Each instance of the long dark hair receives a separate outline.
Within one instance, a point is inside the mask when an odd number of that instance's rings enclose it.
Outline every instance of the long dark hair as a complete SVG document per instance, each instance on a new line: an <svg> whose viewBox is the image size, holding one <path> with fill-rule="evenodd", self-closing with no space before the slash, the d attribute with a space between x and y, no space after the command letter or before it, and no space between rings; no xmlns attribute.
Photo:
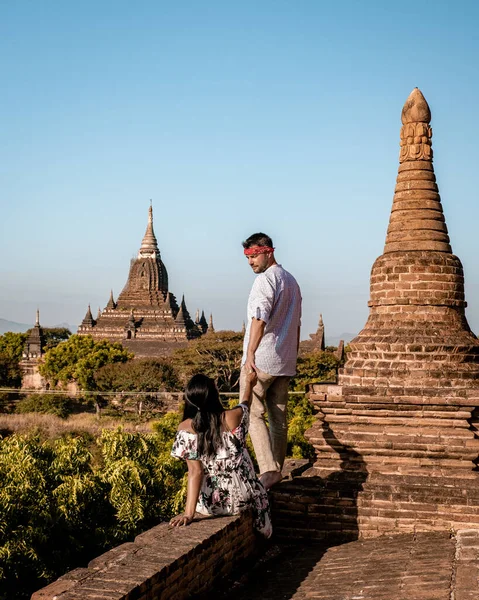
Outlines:
<svg viewBox="0 0 479 600"><path fill-rule="evenodd" d="M209 457L213 456L222 445L221 428L221 418L222 414L225 410L221 404L218 391L214 381L205 375L201 374L197 374L192 377L188 383L185 390L185 403L183 416L183 420L190 418L192 419L192 427L197 435L197 448L199 456L205 456Z"/></svg>

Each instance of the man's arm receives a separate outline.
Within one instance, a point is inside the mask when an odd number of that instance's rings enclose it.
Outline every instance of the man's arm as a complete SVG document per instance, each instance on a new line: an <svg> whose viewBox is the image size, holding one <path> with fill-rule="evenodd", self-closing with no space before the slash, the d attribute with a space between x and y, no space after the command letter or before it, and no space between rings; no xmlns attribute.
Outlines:
<svg viewBox="0 0 479 600"><path fill-rule="evenodd" d="M265 322L259 319L253 318L251 323L249 340L248 344L246 360L244 366L247 372L252 370L256 371L257 369L255 363L255 353L263 337L266 324Z"/></svg>

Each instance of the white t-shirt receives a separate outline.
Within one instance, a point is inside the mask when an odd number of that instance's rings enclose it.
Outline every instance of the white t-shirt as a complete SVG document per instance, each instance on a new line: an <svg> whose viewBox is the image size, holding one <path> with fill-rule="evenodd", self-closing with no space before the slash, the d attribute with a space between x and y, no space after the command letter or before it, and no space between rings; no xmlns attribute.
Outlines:
<svg viewBox="0 0 479 600"><path fill-rule="evenodd" d="M262 371L271 375L280 376L293 376L296 372L298 331L301 321L301 295L299 286L293 276L276 263L257 276L254 282L249 296L247 310L247 325L244 339L242 364L245 364L252 318L260 319L266 323L263 337L255 354L255 365Z"/></svg>

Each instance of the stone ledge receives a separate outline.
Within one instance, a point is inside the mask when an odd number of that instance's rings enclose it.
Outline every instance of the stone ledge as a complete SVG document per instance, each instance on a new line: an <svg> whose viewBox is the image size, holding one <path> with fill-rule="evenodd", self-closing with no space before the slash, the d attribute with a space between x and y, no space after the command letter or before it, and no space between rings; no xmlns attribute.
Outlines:
<svg viewBox="0 0 479 600"><path fill-rule="evenodd" d="M32 600L91 600L95 599L112 600L181 600L194 594L205 593L221 578L228 574L257 551L257 539L253 529L251 512L247 511L237 516L217 518L199 518L186 528L170 528L167 523L163 523L137 536L134 542L125 543L92 560L86 568L75 569L32 595Z"/></svg>

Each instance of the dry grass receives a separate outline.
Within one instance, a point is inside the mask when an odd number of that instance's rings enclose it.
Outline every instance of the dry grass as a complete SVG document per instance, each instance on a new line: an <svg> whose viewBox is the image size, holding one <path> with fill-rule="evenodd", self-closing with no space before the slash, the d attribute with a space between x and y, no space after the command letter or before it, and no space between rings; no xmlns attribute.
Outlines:
<svg viewBox="0 0 479 600"><path fill-rule="evenodd" d="M73 415L66 419L62 419L53 415L34 413L26 414L0 414L0 433L27 433L35 431L48 438L57 438L64 434L74 432L86 432L95 436L99 435L102 429L114 429L121 425L127 431L131 432L152 433L152 428L150 422L134 423L111 417L102 417L98 420L95 414L87 413L82 413Z"/></svg>

